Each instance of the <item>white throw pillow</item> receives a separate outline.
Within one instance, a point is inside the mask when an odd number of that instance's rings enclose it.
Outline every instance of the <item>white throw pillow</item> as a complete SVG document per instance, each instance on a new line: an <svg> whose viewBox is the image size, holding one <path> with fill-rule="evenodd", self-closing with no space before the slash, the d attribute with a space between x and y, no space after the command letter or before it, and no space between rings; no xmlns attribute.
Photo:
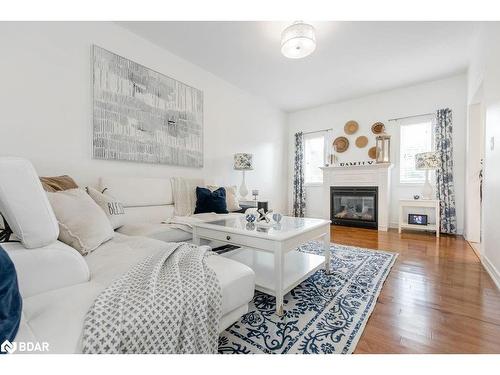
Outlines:
<svg viewBox="0 0 500 375"><path fill-rule="evenodd" d="M239 201L237 197L237 187L235 186L223 186L226 192L226 200L227 210L231 212L238 211L242 209L239 205ZM207 185L207 188L213 191L217 190L221 186L211 185Z"/></svg>
<svg viewBox="0 0 500 375"><path fill-rule="evenodd" d="M87 255L103 243L114 237L114 232L108 219L103 211L83 189L79 188L56 192L46 192L59 224L59 240L78 250L83 255Z"/></svg>
<svg viewBox="0 0 500 375"><path fill-rule="evenodd" d="M102 193L95 189L91 187L87 187L87 192L92 199L99 205L104 212L108 218L114 230L120 227L124 224L125 211L123 204L119 201L110 195L105 193L105 191Z"/></svg>
<svg viewBox="0 0 500 375"><path fill-rule="evenodd" d="M174 201L174 216L188 216L193 214L195 210L196 202L196 186L204 186L204 182L203 179L191 179L178 177L171 178Z"/></svg>

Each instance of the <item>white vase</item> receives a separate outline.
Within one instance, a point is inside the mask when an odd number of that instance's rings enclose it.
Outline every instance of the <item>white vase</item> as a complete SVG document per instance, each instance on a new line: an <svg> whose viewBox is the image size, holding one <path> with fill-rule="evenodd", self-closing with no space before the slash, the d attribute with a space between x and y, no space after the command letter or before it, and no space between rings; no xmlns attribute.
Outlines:
<svg viewBox="0 0 500 375"><path fill-rule="evenodd" d="M426 180L423 187L422 194L423 199L427 199L428 200L434 199L433 188L429 180L429 170L426 170Z"/></svg>
<svg viewBox="0 0 500 375"><path fill-rule="evenodd" d="M240 197L244 199L245 199L248 194L248 189L245 182L245 170L242 171L243 175L242 182L239 189Z"/></svg>

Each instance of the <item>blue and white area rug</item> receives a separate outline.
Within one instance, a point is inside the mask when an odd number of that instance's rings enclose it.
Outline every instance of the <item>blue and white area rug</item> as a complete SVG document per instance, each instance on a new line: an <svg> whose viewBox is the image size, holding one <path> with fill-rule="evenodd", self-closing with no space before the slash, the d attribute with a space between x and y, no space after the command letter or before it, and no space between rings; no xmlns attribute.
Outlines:
<svg viewBox="0 0 500 375"><path fill-rule="evenodd" d="M331 244L332 275L327 275L321 269L307 279L285 296L285 315L280 318L275 313L275 297L257 291L246 315L221 334L219 341L219 353L227 354L272 353L332 353L347 354L353 352L379 296L385 280L398 254L368 249ZM314 241L300 247L300 251L318 254L322 254L321 243Z"/></svg>

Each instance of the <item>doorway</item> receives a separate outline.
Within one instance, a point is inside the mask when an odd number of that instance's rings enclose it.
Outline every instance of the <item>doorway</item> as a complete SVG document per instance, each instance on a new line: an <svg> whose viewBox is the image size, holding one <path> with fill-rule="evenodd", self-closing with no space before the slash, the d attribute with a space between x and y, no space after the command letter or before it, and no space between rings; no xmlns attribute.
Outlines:
<svg viewBox="0 0 500 375"><path fill-rule="evenodd" d="M464 234L466 239L479 257L481 259L482 209L482 180L484 153L485 149L484 114L484 108L481 99L482 90L480 87L473 103L468 106L468 116L466 146L466 181L465 192L466 196L465 205L465 213L466 217Z"/></svg>

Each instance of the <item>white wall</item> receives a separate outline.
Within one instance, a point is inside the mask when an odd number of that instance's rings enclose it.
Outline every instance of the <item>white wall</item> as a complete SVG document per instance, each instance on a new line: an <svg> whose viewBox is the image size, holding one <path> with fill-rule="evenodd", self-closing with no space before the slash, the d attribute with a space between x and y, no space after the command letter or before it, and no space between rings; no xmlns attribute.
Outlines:
<svg viewBox="0 0 500 375"><path fill-rule="evenodd" d="M293 180L293 138L295 133L299 131L308 131L334 128L334 137L344 135L343 125L349 120L356 120L360 126L360 130L354 135L348 137L351 143L348 151L341 155L339 161L357 161L370 160L367 155L368 148L375 145L375 139L370 130L372 123L379 121L385 123L387 132L392 135L391 144L392 161L395 165L393 169L392 182L390 223L394 226L398 220L397 203L399 199L410 198L415 194L421 194L421 185L403 185L399 183L399 131L396 123L387 121L388 119L434 112L438 109L448 107L453 110L454 167L457 214L457 228L459 233L463 232L464 210L465 142L467 88L465 74L445 79L379 93L342 102L323 105L315 108L299 111L288 115L289 133L289 180ZM307 200L307 216L321 217L324 205L329 203L323 201L321 186L312 186L306 188ZM368 146L363 149L358 149L354 144L355 138L360 135L367 135L370 140ZM291 191L289 191L289 202L291 203Z"/></svg>
<svg viewBox="0 0 500 375"><path fill-rule="evenodd" d="M107 22L22 23L2 22L0 26L0 39L1 53L0 64L1 78L0 155L14 155L30 158L41 175L70 174L82 185L95 184L100 175L116 175L162 177L175 175L190 176L202 176L211 181L222 184L240 184L242 174L232 170L232 157L234 152L249 152L254 154L255 170L247 174L247 184L250 189L258 188L277 210L284 210L286 206L285 183L287 174L286 165L286 130L285 115L261 100L248 94L213 75L113 23ZM91 160L92 119L91 62L90 51L93 43L204 91L204 169L196 169L113 161Z"/></svg>
<svg viewBox="0 0 500 375"><path fill-rule="evenodd" d="M468 73L468 98L470 103L474 103L478 90L482 91L481 99L485 124L485 149L483 195L482 239L481 248L482 262L500 289L500 233L498 229L500 220L500 108L500 26L496 23L486 23L481 31ZM495 144L493 148L491 144L492 139Z"/></svg>

